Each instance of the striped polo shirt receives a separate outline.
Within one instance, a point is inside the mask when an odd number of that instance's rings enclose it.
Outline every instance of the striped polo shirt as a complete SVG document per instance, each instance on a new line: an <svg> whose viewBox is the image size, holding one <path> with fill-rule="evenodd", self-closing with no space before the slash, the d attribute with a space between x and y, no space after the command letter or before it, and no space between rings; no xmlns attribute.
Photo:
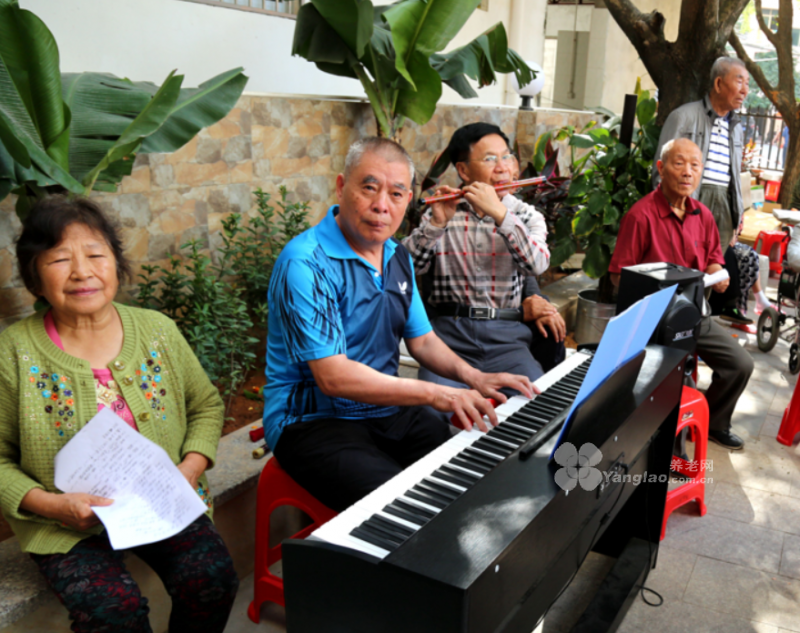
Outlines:
<svg viewBox="0 0 800 633"><path fill-rule="evenodd" d="M727 187L731 179L731 168L728 118L718 117L712 128L709 150L706 157L702 183Z"/></svg>

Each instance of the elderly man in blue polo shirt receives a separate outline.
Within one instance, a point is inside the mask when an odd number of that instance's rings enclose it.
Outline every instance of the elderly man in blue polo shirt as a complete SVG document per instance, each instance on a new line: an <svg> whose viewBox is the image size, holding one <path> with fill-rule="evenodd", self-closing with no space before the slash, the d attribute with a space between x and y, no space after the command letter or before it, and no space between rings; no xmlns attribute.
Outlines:
<svg viewBox="0 0 800 633"><path fill-rule="evenodd" d="M337 201L320 223L292 240L277 259L270 285L264 423L266 439L283 468L302 486L331 509L342 511L451 437L448 414L456 414L464 424L486 430L484 415L494 424L497 418L486 397L506 401L499 389L510 388L531 397L533 388L528 378L505 373L489 374L475 370L457 356L433 333L415 284L413 266L408 251L394 239L412 195L413 162L402 147L388 139L370 138L355 143L348 152L344 173L337 176ZM422 366L470 386L462 389L397 377L400 338Z"/></svg>

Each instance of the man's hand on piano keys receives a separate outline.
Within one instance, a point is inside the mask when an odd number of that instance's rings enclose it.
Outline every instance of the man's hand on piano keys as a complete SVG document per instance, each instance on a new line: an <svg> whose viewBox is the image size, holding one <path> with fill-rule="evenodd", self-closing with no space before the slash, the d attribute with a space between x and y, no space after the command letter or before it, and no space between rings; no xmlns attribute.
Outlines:
<svg viewBox="0 0 800 633"><path fill-rule="evenodd" d="M458 419L465 430L470 431L475 424L481 431L486 432L490 428L484 420L484 416L488 419L491 426L495 426L498 422L494 407L481 393L473 389L465 389L446 387L442 386L440 391L437 395L432 406L438 411L453 414L453 417Z"/></svg>
<svg viewBox="0 0 800 633"><path fill-rule="evenodd" d="M527 377L505 373L485 373L475 370L474 375L469 376L469 383L474 389L454 389L443 387L443 391L439 393L433 407L442 412L452 412L454 418L458 419L465 430L470 430L475 424L483 433L489 429L483 416L487 417L490 425L495 426L498 422L494 409L495 404L507 402L507 397L498 389L505 388L510 388L518 391L530 399L540 391L534 386ZM495 400L491 403L488 399Z"/></svg>
<svg viewBox="0 0 800 633"><path fill-rule="evenodd" d="M528 377L521 375L516 375L508 373L485 373L477 371L467 382L469 386L478 391L485 397L494 399L500 403L506 402L507 398L499 389L508 388L513 389L519 392L527 398L532 398L534 394L538 394L539 390L532 384Z"/></svg>

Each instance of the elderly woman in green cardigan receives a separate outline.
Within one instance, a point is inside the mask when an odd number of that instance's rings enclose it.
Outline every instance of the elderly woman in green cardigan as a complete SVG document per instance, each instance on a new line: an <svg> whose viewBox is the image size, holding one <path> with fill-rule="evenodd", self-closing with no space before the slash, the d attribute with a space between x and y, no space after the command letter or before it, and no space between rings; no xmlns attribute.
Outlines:
<svg viewBox="0 0 800 633"><path fill-rule="evenodd" d="M173 321L156 312L132 308L113 302L121 278L130 274L118 234L97 206L87 199L52 196L37 203L30 212L17 243L18 268L27 288L49 306L0 333L0 508L24 550L32 556L49 585L69 611L73 631L150 631L147 602L125 568L122 551L114 551L92 507L111 504L113 500L82 494L62 494L54 485L54 456L103 406L111 409L137 431L163 448L208 506L211 515L212 504L204 471L213 465L223 422L223 402ZM223 631L239 584L228 551L207 515L202 516L179 534L163 541L135 548L134 552L156 571L173 599L169 631Z"/></svg>

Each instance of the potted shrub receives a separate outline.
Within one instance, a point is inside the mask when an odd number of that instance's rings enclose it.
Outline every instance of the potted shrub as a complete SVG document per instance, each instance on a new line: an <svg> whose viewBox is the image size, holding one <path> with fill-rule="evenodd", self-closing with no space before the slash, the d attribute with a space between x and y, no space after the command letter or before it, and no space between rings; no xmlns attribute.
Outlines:
<svg viewBox="0 0 800 633"><path fill-rule="evenodd" d="M551 220L555 230L550 235L551 267L559 266L579 250L585 254L582 269L590 277L599 280L598 289L580 291L575 338L580 343L599 341L608 319L615 314L614 291L608 269L617 238L621 219L634 203L652 190L651 171L660 130L655 122L656 102L647 91L639 91L636 116L639 126L634 132L631 147L624 145L618 138L618 122L615 118L602 125L591 123L583 129L565 128L556 133L556 137L568 137L571 154L571 177L566 200L554 213L558 216ZM576 150L584 150L586 154L576 157Z"/></svg>

